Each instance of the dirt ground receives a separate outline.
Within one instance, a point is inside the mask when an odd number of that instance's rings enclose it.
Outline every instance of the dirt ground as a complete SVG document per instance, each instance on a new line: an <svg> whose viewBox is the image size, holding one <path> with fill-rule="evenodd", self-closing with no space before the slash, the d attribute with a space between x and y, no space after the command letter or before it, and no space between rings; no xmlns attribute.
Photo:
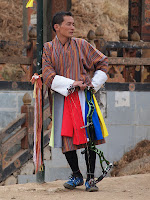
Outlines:
<svg viewBox="0 0 150 200"><path fill-rule="evenodd" d="M0 200L48 200L46 199L55 200L98 200L102 199L103 200L137 200L150 199L150 140L143 140L136 145L134 149L124 154L124 155L118 162L114 163L113 162L114 166L110 173L112 177L107 177L97 184L99 188L99 192L90 193L85 191L85 186L80 186L73 190L68 190L63 187L64 180L58 180L53 182L41 184L33 183L24 184L20 184L5 186L0 186Z"/></svg>
<svg viewBox="0 0 150 200"><path fill-rule="evenodd" d="M142 174L126 176L118 177L109 177L105 178L100 182L97 184L99 188L99 190L100 191L91 193L85 191L85 187L84 185L77 188L73 190L68 190L63 187L63 183L66 181L56 181L48 183L40 184L32 183L16 185L4 186L0 186L0 200L48 200L46 199L55 200L81 200L79 199L86 200L92 200L90 199L96 200L100 199L107 200L138 200L149 199L150 195L150 173L148 174Z"/></svg>

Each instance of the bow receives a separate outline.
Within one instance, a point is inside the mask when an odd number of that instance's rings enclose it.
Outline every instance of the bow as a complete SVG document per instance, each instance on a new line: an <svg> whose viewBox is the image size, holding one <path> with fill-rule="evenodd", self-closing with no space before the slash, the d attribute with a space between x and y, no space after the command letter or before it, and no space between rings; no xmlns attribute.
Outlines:
<svg viewBox="0 0 150 200"><path fill-rule="evenodd" d="M89 142L87 142L87 149L89 148L91 150L95 152L98 156L100 161L100 165L102 170L102 175L99 176L95 181L95 183L97 183L101 181L108 173L112 167L113 165L104 157L104 153L96 147L94 142L95 136L95 130L94 125L92 120L92 116L94 112L95 106L92 100L93 94L93 88L89 88L85 89L85 95L86 101L88 105L89 108L87 116L87 124L84 126L79 128L81 128L81 129L85 128L87 129L87 133L89 140ZM70 94L74 92L76 88L77 87L72 86L71 85L69 89L68 87L68 94ZM90 98L88 101L87 92L90 91ZM86 149L82 151L81 154L84 154L86 151ZM105 161L106 167L104 168L103 164Z"/></svg>
<svg viewBox="0 0 150 200"><path fill-rule="evenodd" d="M89 90L85 89L85 95L86 101L88 105L89 108L87 116L87 125L83 127L80 128L87 128L87 133L89 138L88 147L89 149L93 151L99 156L100 164L100 165L102 169L102 175L98 177L95 181L95 183L97 183L101 181L107 174L112 167L112 163L111 163L107 160L106 160L102 151L97 148L96 147L94 143L95 132L94 127L92 120L92 116L94 112L95 107L93 101L92 102L93 90L91 89L89 89L90 93L90 98L88 101L87 95L87 91ZM106 167L104 169L103 165L103 161L104 162L106 163ZM85 150L80 153L84 154L86 150Z"/></svg>

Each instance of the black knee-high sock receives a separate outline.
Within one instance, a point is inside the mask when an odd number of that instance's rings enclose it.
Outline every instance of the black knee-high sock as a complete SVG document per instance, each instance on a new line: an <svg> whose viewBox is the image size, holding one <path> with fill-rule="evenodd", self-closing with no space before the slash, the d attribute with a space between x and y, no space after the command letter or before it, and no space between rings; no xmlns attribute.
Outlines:
<svg viewBox="0 0 150 200"><path fill-rule="evenodd" d="M87 168L87 181L91 179L92 178L94 178L95 167L96 157L96 153L88 148L86 148L85 155L86 164Z"/></svg>
<svg viewBox="0 0 150 200"><path fill-rule="evenodd" d="M64 153L69 165L72 170L74 176L82 176L82 175L79 169L78 163L78 159L77 155L76 150L72 151L69 151Z"/></svg>

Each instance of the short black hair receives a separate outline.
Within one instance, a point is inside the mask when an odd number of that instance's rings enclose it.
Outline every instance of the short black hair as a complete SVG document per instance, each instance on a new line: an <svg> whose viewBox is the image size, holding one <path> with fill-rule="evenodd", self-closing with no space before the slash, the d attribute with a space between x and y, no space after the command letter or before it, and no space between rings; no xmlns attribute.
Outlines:
<svg viewBox="0 0 150 200"><path fill-rule="evenodd" d="M64 20L64 16L73 16L71 12L67 12L64 11L60 12L59 12L54 15L52 21L52 27L55 32L57 31L55 29L54 26L56 24L62 25L61 24Z"/></svg>

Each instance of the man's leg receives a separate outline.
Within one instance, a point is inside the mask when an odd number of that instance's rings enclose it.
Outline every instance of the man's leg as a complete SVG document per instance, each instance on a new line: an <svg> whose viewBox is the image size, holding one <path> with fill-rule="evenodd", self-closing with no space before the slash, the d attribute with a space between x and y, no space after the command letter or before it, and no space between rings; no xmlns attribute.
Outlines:
<svg viewBox="0 0 150 200"><path fill-rule="evenodd" d="M88 148L86 148L85 154L85 158L87 169L87 177L85 185L86 186L86 190L91 192L93 191L97 191L98 189L98 188L95 183L94 180L95 165L96 161L96 153Z"/></svg>
<svg viewBox="0 0 150 200"><path fill-rule="evenodd" d="M88 181L92 178L94 178L95 167L96 157L96 153L88 148L86 148L85 154L85 158L87 169L87 179L86 180Z"/></svg>
<svg viewBox="0 0 150 200"><path fill-rule="evenodd" d="M79 169L78 163L78 159L77 155L76 150L72 151L69 151L65 153L64 153L68 163L72 171L74 176L82 176L82 175Z"/></svg>
<svg viewBox="0 0 150 200"><path fill-rule="evenodd" d="M84 181L83 182L83 177L79 169L78 163L78 159L77 155L76 150L72 151L71 151L64 153L70 167L73 173L69 181L67 181L64 185L64 187L69 189L73 189L77 186L83 185Z"/></svg>

